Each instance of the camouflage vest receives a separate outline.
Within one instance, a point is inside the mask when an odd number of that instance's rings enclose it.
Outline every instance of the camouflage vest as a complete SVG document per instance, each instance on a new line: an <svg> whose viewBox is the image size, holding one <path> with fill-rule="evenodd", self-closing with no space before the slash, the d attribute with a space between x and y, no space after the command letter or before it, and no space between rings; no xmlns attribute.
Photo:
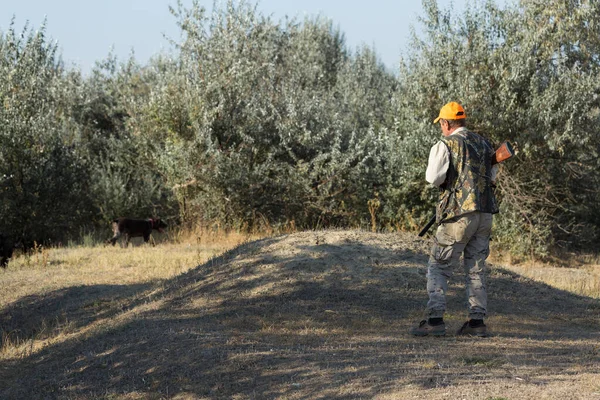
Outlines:
<svg viewBox="0 0 600 400"><path fill-rule="evenodd" d="M493 192L491 177L491 160L495 151L490 141L475 133L467 130L462 131L440 139L446 144L450 154L450 164L447 172L444 191L440 193L440 198L436 211L437 223L475 211L487 213L498 213L497 201Z"/></svg>

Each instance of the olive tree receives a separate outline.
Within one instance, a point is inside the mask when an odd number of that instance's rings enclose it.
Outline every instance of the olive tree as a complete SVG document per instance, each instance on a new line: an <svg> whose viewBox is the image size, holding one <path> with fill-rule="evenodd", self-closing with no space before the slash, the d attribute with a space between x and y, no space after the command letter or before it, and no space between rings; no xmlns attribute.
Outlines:
<svg viewBox="0 0 600 400"><path fill-rule="evenodd" d="M360 223L368 213L367 202L383 180L376 148L381 147L381 141L373 140L389 118L389 104L396 81L383 67L371 49L358 49L355 55L346 47L343 35L326 19L321 17L275 22L261 15L248 2L229 2L210 16L196 3L189 10L180 5L172 10L184 34L178 62L170 64L165 75L153 92L148 108L155 141L161 143L160 170L175 190L185 214L191 217L247 226L262 222L310 227L322 224L341 224Z"/></svg>
<svg viewBox="0 0 600 400"><path fill-rule="evenodd" d="M460 101L466 108L469 125L497 143L507 139L518 143L520 151L517 159L506 163L500 175L497 194L501 200L501 213L497 219L495 236L515 251L543 254L556 244L593 242L598 239L598 172L598 58L598 31L600 15L597 2L587 1L521 1L518 6L501 9L492 2L477 2L462 16L440 9L434 0L427 0L423 2L425 13L422 23L426 35L414 38L412 49L402 62L397 103L399 119L402 130L399 135L402 153L418 150L407 160L396 163L405 172L395 191L405 206L407 198L423 199L423 190L416 182L425 166L416 159L426 160L427 147L437 140L439 129L426 123L434 118L441 105L452 100Z"/></svg>
<svg viewBox="0 0 600 400"><path fill-rule="evenodd" d="M91 214L89 190L89 171L73 139L70 121L70 98L73 93L73 86L58 57L55 44L49 43L45 36L45 25L35 32L26 26L21 34L17 33L12 24L7 32L0 35L0 192L2 197L0 207L0 231L28 244L65 241L87 223Z"/></svg>

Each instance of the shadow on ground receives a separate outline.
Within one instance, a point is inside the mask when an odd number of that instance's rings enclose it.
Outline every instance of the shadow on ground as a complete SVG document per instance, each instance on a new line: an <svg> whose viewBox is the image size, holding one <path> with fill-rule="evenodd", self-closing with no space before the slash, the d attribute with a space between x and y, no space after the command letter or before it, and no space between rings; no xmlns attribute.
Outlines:
<svg viewBox="0 0 600 400"><path fill-rule="evenodd" d="M600 301L560 291L499 268L492 268L489 281L491 312L490 324L496 335L486 340L448 336L444 338L414 338L406 333L411 325L420 319L425 302L425 278L420 269L427 259L423 245L410 236L368 235L369 240L360 240L361 233L351 232L323 243L313 232L247 243L166 283L152 285L76 287L55 292L43 297L28 297L8 306L0 315L2 330L30 337L50 339L44 348L22 358L12 358L0 366L0 398L176 398L330 398L341 399L370 398L407 387L428 388L450 387L467 382L490 382L522 376L538 385L581 367L592 373L598 373L597 320ZM450 292L448 325L458 328L466 311L459 271Z"/></svg>

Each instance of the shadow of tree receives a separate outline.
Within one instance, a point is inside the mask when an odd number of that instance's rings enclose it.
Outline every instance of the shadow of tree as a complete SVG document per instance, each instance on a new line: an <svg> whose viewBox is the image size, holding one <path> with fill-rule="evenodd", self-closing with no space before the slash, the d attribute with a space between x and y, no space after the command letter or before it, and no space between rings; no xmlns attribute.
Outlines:
<svg viewBox="0 0 600 400"><path fill-rule="evenodd" d="M4 341L20 342L34 339L44 339L75 331L94 322L111 317L136 304L132 300L135 295L148 289L150 284L141 284L137 285L99 285L71 287L55 291L42 295L32 295L24 297L13 303L0 312L0 331L3 335L0 339L0 348L4 345Z"/></svg>
<svg viewBox="0 0 600 400"><path fill-rule="evenodd" d="M148 298L149 285L81 287L66 289L41 298L24 298L1 313L1 325L10 324L10 329L32 332L42 317L28 321L28 315L61 315L72 324L69 335L22 359L10 359L0 369L0 398L111 398L129 395L147 398L282 398L370 398L404 387L438 388L474 381L499 381L527 371L527 379L541 382L557 378L575 365L598 373L598 349L591 344L599 332L590 314L598 315L600 301L575 295L527 279L500 268L492 268L489 280L492 328L497 336L484 340L448 336L444 338L414 338L406 333L421 313L426 302L425 279L418 269L428 259L420 244L406 245L406 238L399 238L400 245L350 239L318 245L312 236L272 238L244 244L152 290L152 298ZM460 282L454 278L449 295L449 312L464 315L465 303ZM450 318L449 325L463 322Z"/></svg>

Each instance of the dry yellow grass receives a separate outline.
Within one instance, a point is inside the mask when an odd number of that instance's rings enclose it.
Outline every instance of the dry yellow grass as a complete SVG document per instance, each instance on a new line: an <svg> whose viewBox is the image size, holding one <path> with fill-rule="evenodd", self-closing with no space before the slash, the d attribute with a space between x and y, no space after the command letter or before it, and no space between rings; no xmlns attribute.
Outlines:
<svg viewBox="0 0 600 400"><path fill-rule="evenodd" d="M563 267L556 267L549 265L542 265L533 263L522 265L517 265L507 266L510 270L537 281L544 282L551 286L584 296L595 298L600 298L600 265L586 265L575 268Z"/></svg>
<svg viewBox="0 0 600 400"><path fill-rule="evenodd" d="M165 281L183 273L249 240L255 239L259 236L230 232L202 230L177 234L177 243L164 242L156 246L143 243L140 238L134 238L127 248L120 247L120 243L113 247L104 245L42 249L29 256L18 256L11 260L8 267L0 277L0 308L23 299L34 301L49 294L64 293L79 295L85 307L103 307L108 308L118 306L123 289L129 287L135 290L157 288ZM6 357L24 357L52 342L68 339L73 326L65 312L54 316L36 318L34 326L27 323L25 329L8 329L0 325L1 342L0 353ZM98 299L96 290L89 290L85 288L102 288L103 295ZM89 294L89 301L84 301Z"/></svg>
<svg viewBox="0 0 600 400"><path fill-rule="evenodd" d="M533 280L504 268L491 267L489 285L491 315L487 322L495 336L487 339L455 337L452 333L465 319L464 293L460 274L451 280L447 321L449 334L444 338L415 338L406 333L421 317L426 300L424 269L429 244L410 234L380 234L357 231L321 231L299 233L246 242L247 238L230 236L220 243L201 238L175 244L162 243L155 247L53 249L36 259L16 261L0 277L0 324L4 334L0 356L0 398L119 399L254 399L271 398L294 399L414 398L441 399L600 399L600 349L598 342L599 299L573 294Z"/></svg>
<svg viewBox="0 0 600 400"><path fill-rule="evenodd" d="M500 257L496 254L492 254L491 259L495 262L502 264L508 269L526 277L545 283L553 287L571 292L571 293L594 298L600 298L600 259L598 255L565 253L561 258L554 258L549 261L544 262L537 260L515 260L508 257Z"/></svg>
<svg viewBox="0 0 600 400"><path fill-rule="evenodd" d="M11 261L8 269L0 277L0 306L7 304L27 295L41 295L48 292L71 286L113 284L118 285L139 284L169 279L199 265L216 256L249 240L256 239L259 235L249 235L232 232L195 231L178 235L177 243L163 242L156 246L142 243L141 238L134 238L127 248L121 248L120 243L115 246L107 246L100 244L93 247L73 247L44 249L30 256L17 257Z"/></svg>

